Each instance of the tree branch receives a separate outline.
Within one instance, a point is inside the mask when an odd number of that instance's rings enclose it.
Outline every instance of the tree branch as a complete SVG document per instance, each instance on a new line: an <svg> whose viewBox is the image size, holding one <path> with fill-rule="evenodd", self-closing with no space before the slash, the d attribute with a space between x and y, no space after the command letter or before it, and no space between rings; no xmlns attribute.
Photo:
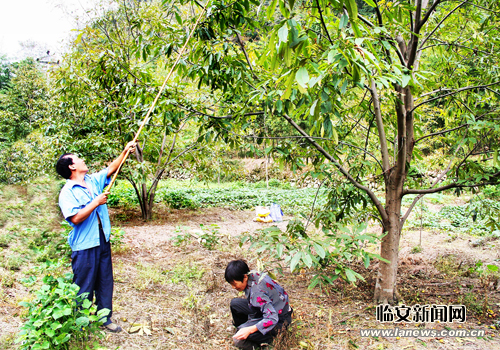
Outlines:
<svg viewBox="0 0 500 350"><path fill-rule="evenodd" d="M420 22L416 22L416 26L418 31L419 32L423 25L427 22L431 15L436 9L437 7L441 2L441 0L436 0L426 13Z"/></svg>
<svg viewBox="0 0 500 350"><path fill-rule="evenodd" d="M371 87L370 91L371 91L374 109L375 116L378 132L380 143L382 159L383 169L383 174L389 170L390 166L389 158L389 154L387 146L387 139L385 133L383 121L381 113L380 102L375 83L374 79L372 77L371 82Z"/></svg>
<svg viewBox="0 0 500 350"><path fill-rule="evenodd" d="M445 20L454 12L468 2L466 1L464 1L449 12L425 38L420 45L421 48L427 41L436 31ZM433 7L437 2L438 4L440 0L437 0L435 4L434 2ZM428 11L430 12L432 8Z"/></svg>
<svg viewBox="0 0 500 350"><path fill-rule="evenodd" d="M236 35L238 43L245 56L247 62L253 75L254 79L257 79L257 77L254 71L248 55L246 51L245 46L238 32L236 32Z"/></svg>
<svg viewBox="0 0 500 350"><path fill-rule="evenodd" d="M354 186L366 192L368 196L369 196L379 212L384 222L388 221L388 216L379 200L375 195L369 188L358 183L340 163L317 143L297 124L288 115L284 114L282 116L312 145L322 154L337 167L337 168Z"/></svg>
<svg viewBox="0 0 500 350"><path fill-rule="evenodd" d="M457 130L469 125L468 123L464 124L463 124L454 128L441 131L429 134L421 137L415 141L415 144L424 139L435 136L440 135Z"/></svg>
<svg viewBox="0 0 500 350"><path fill-rule="evenodd" d="M401 227L402 227L410 214L414 207L417 203L425 194L419 194L413 201L412 203L406 212L401 219L400 222ZM452 158L449 163L446 169L436 178L434 182L431 186L431 188L438 184L442 179L449 171L451 167L454 158ZM456 154L461 147L462 146L458 147L455 153Z"/></svg>
<svg viewBox="0 0 500 350"><path fill-rule="evenodd" d="M321 7L319 3L319 0L316 0L317 5L320 16L320 19L323 27L326 33L328 39L331 45L333 42L331 38L325 23L322 12Z"/></svg>
<svg viewBox="0 0 500 350"><path fill-rule="evenodd" d="M409 194L430 194L444 191L445 190L455 188L464 188L479 187L489 185L495 185L499 183L499 181L486 181L486 180L483 182L477 183L469 185L463 185L455 183L450 184L436 188L432 189L421 190L411 189L406 190L403 192L403 196ZM500 173L497 173L490 177L497 179L500 175Z"/></svg>
<svg viewBox="0 0 500 350"><path fill-rule="evenodd" d="M495 85L500 83L500 81L499 81L484 85L472 86L470 86L458 89L452 92L433 98L429 99L418 104L408 113L410 113L417 109L420 106L427 103L446 97L456 94L460 92L479 88L485 88L490 86Z"/></svg>

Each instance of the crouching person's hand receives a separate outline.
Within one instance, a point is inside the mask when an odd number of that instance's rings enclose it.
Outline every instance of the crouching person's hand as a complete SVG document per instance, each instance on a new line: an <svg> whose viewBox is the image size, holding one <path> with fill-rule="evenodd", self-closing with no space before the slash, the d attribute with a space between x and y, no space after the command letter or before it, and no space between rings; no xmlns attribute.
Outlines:
<svg viewBox="0 0 500 350"><path fill-rule="evenodd" d="M254 325L255 326L245 327L240 329L233 337L233 339L238 340L243 340L247 339L249 335L258 331L257 327Z"/></svg>

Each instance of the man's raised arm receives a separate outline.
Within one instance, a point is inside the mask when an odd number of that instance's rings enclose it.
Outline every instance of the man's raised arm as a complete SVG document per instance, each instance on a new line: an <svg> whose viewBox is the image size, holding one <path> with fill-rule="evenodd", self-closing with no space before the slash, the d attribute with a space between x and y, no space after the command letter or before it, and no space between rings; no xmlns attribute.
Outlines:
<svg viewBox="0 0 500 350"><path fill-rule="evenodd" d="M130 141L125 147L121 154L109 165L107 177L109 177L115 173L118 169L122 161L126 154L127 150L131 149L130 150L130 153L134 153L136 144L134 141Z"/></svg>

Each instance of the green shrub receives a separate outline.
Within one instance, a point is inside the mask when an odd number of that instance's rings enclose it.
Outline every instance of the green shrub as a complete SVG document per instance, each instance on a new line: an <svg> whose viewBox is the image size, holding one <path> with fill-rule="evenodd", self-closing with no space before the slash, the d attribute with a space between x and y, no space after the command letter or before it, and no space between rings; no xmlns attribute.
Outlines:
<svg viewBox="0 0 500 350"><path fill-rule="evenodd" d="M308 237L303 224L299 219L289 220L286 232L282 232L277 226L272 226L254 233L243 235L241 239L240 246L248 241L252 243L249 249L269 256L271 261L282 261L289 267L291 272L303 269L311 269L316 270L308 288L313 288L318 285L331 284L339 278L354 284L357 280L364 280L363 276L351 269L352 264L357 261L362 261L367 269L372 260L382 259L379 255L366 251L362 248L368 244L373 244L378 242L380 238L373 234L364 233L368 224L354 225L351 230L339 225L337 230L328 232L322 237ZM277 271L281 272L284 266L280 266Z"/></svg>
<svg viewBox="0 0 500 350"><path fill-rule="evenodd" d="M175 190L171 191L163 192L163 199L167 205L174 209L194 209L199 208L199 203L186 191Z"/></svg>
<svg viewBox="0 0 500 350"><path fill-rule="evenodd" d="M28 318L22 327L16 342L20 344L20 349L69 349L72 344L81 349L89 347L87 343L90 335L95 335L102 338L102 332L98 329L102 322L98 320L110 312L106 309L100 310L95 316L96 307L83 295L77 296L79 287L71 282L72 274L67 274L63 277L55 278L50 275L43 277L43 284L31 302L21 302L20 305L28 308Z"/></svg>
<svg viewBox="0 0 500 350"><path fill-rule="evenodd" d="M111 192L108 197L107 204L111 207L121 206L128 207L132 207L138 204L138 200L135 192L133 188L130 184L126 182L120 181L113 188Z"/></svg>
<svg viewBox="0 0 500 350"><path fill-rule="evenodd" d="M111 229L111 233L110 240L113 251L121 251L124 247L124 240L123 240L125 232L124 230L118 227L112 227Z"/></svg>
<svg viewBox="0 0 500 350"><path fill-rule="evenodd" d="M488 198L492 199L496 199L500 198L500 186L498 185L494 186L492 185L488 185L490 186L485 186L482 192Z"/></svg>

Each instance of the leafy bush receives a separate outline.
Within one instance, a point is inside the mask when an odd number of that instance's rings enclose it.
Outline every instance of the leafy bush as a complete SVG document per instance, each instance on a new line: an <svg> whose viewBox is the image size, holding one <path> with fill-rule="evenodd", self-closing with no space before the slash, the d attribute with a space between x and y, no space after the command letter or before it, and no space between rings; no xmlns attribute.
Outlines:
<svg viewBox="0 0 500 350"><path fill-rule="evenodd" d="M186 191L176 190L169 191L163 192L162 198L171 208L176 209L195 209L199 207L199 203Z"/></svg>
<svg viewBox="0 0 500 350"><path fill-rule="evenodd" d="M113 251L114 252L118 252L123 250L125 244L123 239L124 237L125 231L122 229L118 227L112 227L111 229L111 233L110 240Z"/></svg>
<svg viewBox="0 0 500 350"><path fill-rule="evenodd" d="M484 196L485 196L490 199L499 199L500 197L500 185L495 186L489 185L490 186L485 186L482 192L483 192Z"/></svg>
<svg viewBox="0 0 500 350"><path fill-rule="evenodd" d="M133 206L138 204L138 200L135 192L132 186L128 183L123 181L119 181L113 188L110 194L109 193L107 204L112 207L121 206L128 207Z"/></svg>
<svg viewBox="0 0 500 350"><path fill-rule="evenodd" d="M363 233L367 224L355 225L351 232L347 227L339 226L339 231L333 231L323 237L312 238L307 235L303 224L299 219L289 221L286 232L282 232L278 227L274 226L261 230L260 233L243 235L241 241L240 246L247 241L251 242L250 250L255 248L258 253L269 254L272 260L283 261L289 266L292 272L305 268L317 269L317 274L312 278L309 288L325 283L330 284L339 278L353 283L360 279L364 279L360 274L352 270L349 266L357 260L362 260L367 268L372 259L382 259L379 255L368 252L362 249L366 243L376 243L380 238L374 235Z"/></svg>
<svg viewBox="0 0 500 350"><path fill-rule="evenodd" d="M177 227L174 233L179 233L172 238L174 246L181 246L195 239L205 248L209 250L213 250L224 241L227 240L227 236L221 235L219 231L220 227L215 224L211 224L208 229L202 224L200 223L201 233L197 233L183 232L184 231L182 227Z"/></svg>
<svg viewBox="0 0 500 350"><path fill-rule="evenodd" d="M43 284L32 301L18 303L28 309L28 319L22 327L16 342L20 344L20 349L69 349L71 344L77 343L79 348L87 348L86 344L91 334L102 338L103 336L98 327L103 323L98 320L110 313L108 309L101 310L95 315L96 307L83 295L77 296L79 287L71 282L72 274L67 274L63 277L56 278L50 275L43 277Z"/></svg>

